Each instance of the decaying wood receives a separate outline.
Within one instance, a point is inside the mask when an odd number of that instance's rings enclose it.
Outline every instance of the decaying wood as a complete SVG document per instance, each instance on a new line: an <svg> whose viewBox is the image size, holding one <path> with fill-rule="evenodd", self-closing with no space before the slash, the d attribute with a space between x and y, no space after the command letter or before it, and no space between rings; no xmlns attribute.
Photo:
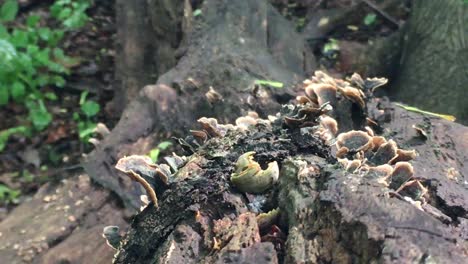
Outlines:
<svg viewBox="0 0 468 264"><path fill-rule="evenodd" d="M414 161L414 177L424 189L430 190L421 201L414 201L397 193L402 189L368 180L362 172L349 173L336 162L329 146L315 134L296 126L289 127L284 118L288 111L283 109L282 114L270 127L261 123L250 127L247 132L231 132L222 138L216 137L206 142L189 160L187 167L200 169L193 171L182 168L175 174L169 189L160 192L160 209L149 206L136 217L116 256L115 263L224 263L228 262L241 263L254 259L260 263L348 263L391 262L406 263L445 262L462 263L468 254L468 244L466 234L466 182L462 177L467 173L464 163L467 153L463 145L468 135L468 128L453 123L408 112L384 99L373 98L367 102L367 116L373 120L375 133L398 141L398 145L407 149L414 148L419 155ZM230 180L238 158L247 151L256 151L255 159L264 165L272 161L278 162L281 168L279 183L260 196L241 193ZM355 128L361 126L366 116L354 102L349 107ZM279 216L266 225L259 225L255 216L279 208ZM425 139L412 126L419 125L425 128L428 135ZM436 148L439 154L431 154ZM344 98L338 103L343 106ZM450 129L439 130L445 126Z"/></svg>
<svg viewBox="0 0 468 264"><path fill-rule="evenodd" d="M140 91L136 99L126 108L118 125L113 129L112 134L104 139L98 149L89 155L85 167L90 176L100 184L118 194L123 200L127 207L138 208L140 190L123 175L117 173L113 166L118 159L126 155L147 153L162 137L185 136L185 129L192 126L196 120L202 116L212 116L224 121L232 121L249 109L256 110L262 117L278 111L280 104L288 101L294 97L288 85L302 80L305 71L312 69L311 65L315 64L304 39L295 32L289 22L285 19L266 1L215 1L207 0L202 4L203 15L192 19L193 32L187 35L188 45L176 66L160 77L155 85L149 85ZM282 81L285 85L284 89L261 87L254 88L256 79ZM205 95L211 87L225 99L219 102L211 103Z"/></svg>

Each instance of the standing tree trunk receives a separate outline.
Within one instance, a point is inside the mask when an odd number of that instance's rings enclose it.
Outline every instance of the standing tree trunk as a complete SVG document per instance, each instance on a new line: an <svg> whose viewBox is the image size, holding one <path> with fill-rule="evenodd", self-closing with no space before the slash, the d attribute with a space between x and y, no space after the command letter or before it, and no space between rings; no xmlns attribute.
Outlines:
<svg viewBox="0 0 468 264"><path fill-rule="evenodd" d="M160 75L166 72L176 64L177 58L177 49L181 47L182 43L183 34L189 32L187 25L184 21L187 21L187 14L192 10L187 10L187 4L184 8L184 1L172 1L140 0L134 1L116 0L117 34L117 38L116 49L118 56L116 56L116 82L117 86L114 107L119 113L123 111L128 102L137 96L140 89L147 84L155 83Z"/></svg>
<svg viewBox="0 0 468 264"><path fill-rule="evenodd" d="M392 92L399 100L435 112L455 114L461 123L468 124L468 105L465 94L468 90L468 69L466 65L468 60L468 5L466 1L456 0L441 1L435 0L418 0L413 2L412 11L404 38L403 51L400 68L396 76L395 84L392 88Z"/></svg>

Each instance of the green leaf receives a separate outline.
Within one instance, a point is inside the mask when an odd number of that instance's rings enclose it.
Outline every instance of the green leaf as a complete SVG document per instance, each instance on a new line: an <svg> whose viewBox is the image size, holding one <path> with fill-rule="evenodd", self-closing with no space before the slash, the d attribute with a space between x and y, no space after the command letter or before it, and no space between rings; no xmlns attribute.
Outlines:
<svg viewBox="0 0 468 264"><path fill-rule="evenodd" d="M29 44L28 37L28 32L21 30L14 29L11 35L10 42L12 42L10 43L16 47L25 47Z"/></svg>
<svg viewBox="0 0 468 264"><path fill-rule="evenodd" d="M57 2L55 3L51 6L49 11L52 16L52 17L57 18L62 8L61 6L57 4Z"/></svg>
<svg viewBox="0 0 468 264"><path fill-rule="evenodd" d="M19 190L15 190L10 188L3 184L0 184L0 201L3 202L14 202L19 197L21 193Z"/></svg>
<svg viewBox="0 0 468 264"><path fill-rule="evenodd" d="M66 28L74 29L79 28L85 25L88 20L88 17L83 13L76 11L70 17L63 21L64 26L68 27Z"/></svg>
<svg viewBox="0 0 468 264"><path fill-rule="evenodd" d="M276 88L283 88L284 84L280 82L275 81L261 80L255 80L255 84L259 85L263 85L270 86Z"/></svg>
<svg viewBox="0 0 468 264"><path fill-rule="evenodd" d="M9 70L13 70L13 67L14 61L17 57L17 53L15 48L10 42L6 40L0 39L0 68L4 71Z"/></svg>
<svg viewBox="0 0 468 264"><path fill-rule="evenodd" d="M25 102L26 105L29 110L29 119L33 124L34 128L40 131L44 130L50 123L52 120L52 115L48 112L46 107L45 107L44 103L40 98L39 100L35 99L30 99L28 98Z"/></svg>
<svg viewBox="0 0 468 264"><path fill-rule="evenodd" d="M201 9L197 9L193 11L193 17L196 17L202 15L202 10Z"/></svg>
<svg viewBox="0 0 468 264"><path fill-rule="evenodd" d="M36 26L40 20L40 16L36 15L30 15L27 19L26 24L27 22L27 26L32 28L36 27Z"/></svg>
<svg viewBox="0 0 468 264"><path fill-rule="evenodd" d="M39 28L37 31L37 32L39 36L42 40L47 41L51 38L52 34L52 33L51 29L47 28Z"/></svg>
<svg viewBox="0 0 468 264"><path fill-rule="evenodd" d="M55 93L51 92L46 92L45 94L44 92L44 97L52 101L56 101L58 99Z"/></svg>
<svg viewBox="0 0 468 264"><path fill-rule="evenodd" d="M49 80L48 75L43 74L38 77L37 78L37 82L39 86L45 86L48 82Z"/></svg>
<svg viewBox="0 0 468 264"><path fill-rule="evenodd" d="M0 105L6 105L8 103L9 99L9 92L7 87L5 86L0 86Z"/></svg>
<svg viewBox="0 0 468 264"><path fill-rule="evenodd" d="M455 116L443 114L435 113L427 111L422 110L415 107L405 105L397 103L395 103L397 106L401 107L406 110L418 113L430 115L445 119L453 122L454 121L456 120Z"/></svg>
<svg viewBox="0 0 468 264"><path fill-rule="evenodd" d="M50 37L48 43L49 46L56 46L63 37L65 32L62 30L53 30L52 33L53 33Z"/></svg>
<svg viewBox="0 0 468 264"><path fill-rule="evenodd" d="M149 153L148 156L150 157L153 162L157 162L158 158L159 158L160 150L159 148L154 148L156 149L152 149Z"/></svg>
<svg viewBox="0 0 468 264"><path fill-rule="evenodd" d="M15 0L8 0L1 6L0 13L0 20L5 21L11 21L15 19L18 12L19 7L17 1Z"/></svg>
<svg viewBox="0 0 468 264"><path fill-rule="evenodd" d="M330 53L335 51L339 51L340 49L339 45L337 40L333 38L330 38L328 42L324 45L323 49L323 53Z"/></svg>
<svg viewBox="0 0 468 264"><path fill-rule="evenodd" d="M38 110L30 112L30 118L35 128L40 131L44 130L50 123L52 121L52 117L50 113L46 111Z"/></svg>
<svg viewBox="0 0 468 264"><path fill-rule="evenodd" d="M61 88L62 87L64 86L66 81L65 80L62 76L56 75L54 77L53 75L52 81L56 86Z"/></svg>
<svg viewBox="0 0 468 264"><path fill-rule="evenodd" d="M94 116L99 112L100 108L99 104L94 101L90 100L87 100L86 102L81 105L81 109L84 114L88 117L90 117Z"/></svg>
<svg viewBox="0 0 468 264"><path fill-rule="evenodd" d="M363 21L363 23L367 26L369 26L375 23L377 17L375 13L368 13L365 17Z"/></svg>
<svg viewBox="0 0 468 264"><path fill-rule="evenodd" d="M0 131L0 152L4 150L5 147L9 137L14 134L23 134L27 135L28 134L28 130L27 127L23 126L17 126L19 127L14 127L4 130Z"/></svg>
<svg viewBox="0 0 468 264"><path fill-rule="evenodd" d="M21 101L25 96L26 89L23 83L19 82L14 82L11 88L11 94L12 98L16 101Z"/></svg>
<svg viewBox="0 0 468 264"><path fill-rule="evenodd" d="M80 96L79 105L83 105L85 103L86 99L87 96L89 92L87 91L83 91Z"/></svg>
<svg viewBox="0 0 468 264"><path fill-rule="evenodd" d="M37 53L35 54L34 59L35 59L43 66L47 66L50 62L50 49L48 48L41 50Z"/></svg>
<svg viewBox="0 0 468 264"><path fill-rule="evenodd" d="M0 39L7 39L9 38L9 34L6 28L1 24L0 25Z"/></svg>
<svg viewBox="0 0 468 264"><path fill-rule="evenodd" d="M158 148L162 150L165 150L172 145L172 142L168 141L163 141L159 143L157 147Z"/></svg>
<svg viewBox="0 0 468 264"><path fill-rule="evenodd" d="M96 124L89 122L79 122L78 126L79 130L79 138L84 141L87 141L88 137L93 134L96 127Z"/></svg>
<svg viewBox="0 0 468 264"><path fill-rule="evenodd" d="M72 13L72 9L70 8L63 8L59 13L57 17L57 18L61 20L65 20L66 18L70 17Z"/></svg>

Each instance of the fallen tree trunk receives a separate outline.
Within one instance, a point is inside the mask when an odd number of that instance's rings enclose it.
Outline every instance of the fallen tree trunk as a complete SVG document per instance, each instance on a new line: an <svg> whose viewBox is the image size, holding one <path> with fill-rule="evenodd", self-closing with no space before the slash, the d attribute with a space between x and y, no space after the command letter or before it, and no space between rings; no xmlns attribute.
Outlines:
<svg viewBox="0 0 468 264"><path fill-rule="evenodd" d="M218 135L204 143L195 154L187 158L187 163L169 176L169 186L155 186L159 200L159 208L150 203L134 220L120 247L114 263L284 263L368 263L372 262L421 263L437 262L460 263L468 256L467 229L467 197L466 182L460 178L468 172L463 163L468 155L463 146L468 135L468 129L460 125L408 112L382 99L371 99L368 103L367 114L362 113L355 100L351 104L339 95L335 108L347 105L348 111L355 113L354 125L360 127L367 116L381 124L374 129L397 141L406 148L414 148L421 156L412 161L413 166L397 161L408 160L409 151L399 150L385 158L392 141L378 147L373 143L362 153L350 150L344 159L339 149L334 151L323 141L324 129L330 129L316 111L301 118L300 113L308 113L307 105L285 106L275 121L258 120L246 129L238 119L237 126L223 136L207 131L211 136ZM280 164L279 181L269 190L256 195L246 194L242 185L237 185L232 179L238 173L246 175L252 166L248 164L246 171L239 171L242 155L255 150L255 161L249 160L249 164L258 161L262 166L273 161ZM158 165L143 164L134 156L121 161L118 166L150 178L150 170ZM374 178L372 166L389 167L394 172ZM342 133L337 139L337 145L347 146ZM366 143L354 142L349 145L361 149ZM403 166L411 168L401 182ZM338 119L341 112L335 110L331 113ZM394 153L407 153L396 158ZM224 131L225 127L219 126L219 131ZM256 187L259 180L251 182Z"/></svg>
<svg viewBox="0 0 468 264"><path fill-rule="evenodd" d="M185 129L191 126L200 116L212 116L224 121L232 121L248 109L255 110L262 116L276 112L281 104L295 97L288 86L302 80L305 73L313 68L314 60L307 48L305 40L294 31L292 25L285 19L266 1L203 1L203 15L190 20L192 32L186 36L188 45L181 49L182 55L177 65L159 78L156 85L147 85L126 109L120 121L109 136L102 141L100 147L89 155L85 167L90 176L100 184L118 194L123 200L127 207L138 208L138 189L130 188L128 180L113 169L113 165L121 157L134 153L146 154L159 141L172 136L181 136L185 134ZM254 83L257 79L281 81L286 88L281 89L259 87ZM216 93L215 100L207 95L211 86Z"/></svg>

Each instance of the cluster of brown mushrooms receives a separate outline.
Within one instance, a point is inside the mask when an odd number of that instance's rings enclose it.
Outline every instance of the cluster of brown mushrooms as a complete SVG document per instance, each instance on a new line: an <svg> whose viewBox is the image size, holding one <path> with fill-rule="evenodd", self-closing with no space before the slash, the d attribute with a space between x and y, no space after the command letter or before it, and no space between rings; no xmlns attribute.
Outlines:
<svg viewBox="0 0 468 264"><path fill-rule="evenodd" d="M392 189L397 196L421 208L421 203L425 203L424 197L427 193L427 189L414 174L412 165L408 162L416 157L416 151L399 149L395 141L386 139L381 136L376 136L374 132L370 127L366 126L363 132L354 130L336 135L338 130L338 122L326 114L334 112L329 108L335 107L340 96L349 100L364 110L366 106L365 101L367 96L371 95L374 90L388 82L383 78L370 78L363 80L360 75L355 74L347 81L333 78L323 72L317 71L311 79L304 81L306 95L298 96L297 100L300 104L297 113L314 113L312 114L303 114L301 118L285 118L285 124L290 127L303 127L314 125L314 132L334 148L336 157L341 165L350 173L357 174L363 180L376 182ZM369 118L367 123L374 123Z"/></svg>
<svg viewBox="0 0 468 264"><path fill-rule="evenodd" d="M140 184L146 191L147 195L142 195L141 198L143 204L142 209L152 200L155 207L158 207L158 201L155 190L157 188L167 188L169 184L178 178L177 174L180 168L190 162L186 156L181 157L173 153L172 156L164 157L165 163L155 164L148 156L140 155L134 155L122 158L117 162L116 169L124 173L132 179ZM271 122L268 120L260 119L256 112L250 112L246 115L236 119L236 125L228 124L219 124L217 119L202 117L198 121L202 128L199 130L190 130L191 136L184 139L178 138L178 143L188 151L193 153L208 140L212 138L222 138L230 131L234 131L246 132L250 126L260 125L271 126ZM254 152L248 152L240 157L236 165L236 170L231 180L241 191L252 193L260 193L272 186L279 176L279 170L277 162L270 163L267 169L262 170L259 164L255 162L253 158Z"/></svg>
<svg viewBox="0 0 468 264"><path fill-rule="evenodd" d="M376 136L370 127L366 127L364 131L350 131L337 135L339 130L337 121L333 117L333 110L342 99L346 99L358 106L364 113L366 106L365 100L378 87L385 84L387 80L383 78L362 79L358 74L354 74L347 81L333 78L318 70L312 78L304 81L305 95L297 96L298 105L285 105L286 113L270 116L267 120L259 118L255 112L250 112L245 116L239 117L234 124L219 124L215 118L202 117L198 121L203 129L197 130L191 130L191 136L184 139L178 139L180 145L190 152L195 153L197 148L203 145L211 138L222 138L230 131L247 132L250 126L261 125L271 127L273 122L280 122L288 129L309 129L335 149L336 157L345 170L354 174L358 174L360 178L382 184L394 190L395 194L408 200L414 204L418 201L424 202L424 196L427 192L421 181L414 177L412 165L407 162L416 156L416 152L399 149L393 140L387 140L381 136ZM141 184L156 207L158 206L155 188L168 185L174 179L177 172L187 162L187 158L174 155L165 158L166 164L154 164L147 156L132 156L123 158L117 163L116 168ZM241 191L255 194L262 193L273 186L279 176L279 166L275 161L268 164L268 168L263 170L254 159L255 152L247 152L239 157L236 164L235 170L230 179L233 185ZM147 198L143 197L144 204L148 203Z"/></svg>
<svg viewBox="0 0 468 264"><path fill-rule="evenodd" d="M419 179L414 176L413 168L409 161L416 157L416 152L413 150L407 150L399 149L396 143L391 139L387 141L384 137L374 135L371 130L365 131L352 131L339 134L336 141L336 156L340 164L349 172L355 174L361 177L361 181L372 181L387 187L393 190L395 194L416 205L421 205L415 201L425 202L424 196L428 192Z"/></svg>

